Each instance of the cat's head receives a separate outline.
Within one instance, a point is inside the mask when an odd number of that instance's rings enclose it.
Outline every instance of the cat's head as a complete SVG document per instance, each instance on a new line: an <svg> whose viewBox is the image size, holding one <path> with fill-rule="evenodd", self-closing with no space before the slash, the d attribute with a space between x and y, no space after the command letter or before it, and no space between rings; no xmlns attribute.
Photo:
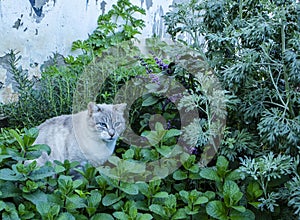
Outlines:
<svg viewBox="0 0 300 220"><path fill-rule="evenodd" d="M117 104L97 104L91 101L88 105L88 115L90 123L90 126L92 126L93 130L96 131L100 138L101 139L106 142L116 141L116 140L125 129L125 123L124 112L126 108L127 103Z"/></svg>

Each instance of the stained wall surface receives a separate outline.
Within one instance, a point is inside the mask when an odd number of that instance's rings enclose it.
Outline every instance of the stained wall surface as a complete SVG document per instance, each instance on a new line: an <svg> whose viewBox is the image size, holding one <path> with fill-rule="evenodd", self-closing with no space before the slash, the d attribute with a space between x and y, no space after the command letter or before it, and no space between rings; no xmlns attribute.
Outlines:
<svg viewBox="0 0 300 220"><path fill-rule="evenodd" d="M100 14L108 11L118 0L0 0L0 83L0 102L6 102L13 99L12 93L13 87L8 65L8 56L5 55L11 50L18 51L22 58L19 62L23 69L28 71L31 76L39 76L41 67L54 53L58 53L64 56L71 54L71 46L73 41L87 39L89 34L93 32L97 25L97 19ZM142 32L141 38L150 37L154 35L169 38L167 37L162 17L166 12L170 10L169 6L173 4L185 0L131 0L131 3L146 9L146 16L141 17L146 23L146 27Z"/></svg>

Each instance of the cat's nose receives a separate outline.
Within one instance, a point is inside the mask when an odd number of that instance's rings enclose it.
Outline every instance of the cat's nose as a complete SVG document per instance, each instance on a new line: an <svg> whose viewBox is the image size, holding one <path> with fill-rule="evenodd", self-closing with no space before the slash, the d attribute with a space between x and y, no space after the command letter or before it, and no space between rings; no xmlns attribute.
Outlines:
<svg viewBox="0 0 300 220"><path fill-rule="evenodd" d="M111 129L108 131L108 133L112 138L115 134L115 130Z"/></svg>

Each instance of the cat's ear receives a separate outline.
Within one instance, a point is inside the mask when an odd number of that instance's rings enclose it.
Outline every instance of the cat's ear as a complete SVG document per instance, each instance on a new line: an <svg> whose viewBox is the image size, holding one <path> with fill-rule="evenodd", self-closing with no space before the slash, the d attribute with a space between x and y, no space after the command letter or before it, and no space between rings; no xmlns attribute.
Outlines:
<svg viewBox="0 0 300 220"><path fill-rule="evenodd" d="M89 116L93 116L91 115L96 112L100 112L103 110L99 107L101 106L99 106L94 102L89 102L88 105L88 112Z"/></svg>
<svg viewBox="0 0 300 220"><path fill-rule="evenodd" d="M114 110L120 112L124 113L123 112L125 111L127 104L125 103L121 103L123 104L115 104L113 107Z"/></svg>

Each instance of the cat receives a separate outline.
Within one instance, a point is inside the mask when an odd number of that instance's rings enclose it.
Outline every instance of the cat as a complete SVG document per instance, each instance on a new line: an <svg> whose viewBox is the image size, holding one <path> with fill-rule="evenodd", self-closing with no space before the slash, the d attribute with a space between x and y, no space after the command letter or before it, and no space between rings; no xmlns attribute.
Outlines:
<svg viewBox="0 0 300 220"><path fill-rule="evenodd" d="M96 167L101 165L106 162L109 157L113 154L117 140L120 135L125 129L125 123L124 112L126 108L126 103L111 105L113 104L97 104L91 101L87 106L87 110L71 115L63 115L46 120L45 122L38 126L39 134L34 144L47 144L51 149L50 155L44 152L37 160L37 165L43 165L47 161L52 161L57 160L62 162L65 160L80 162L82 166L87 162Z"/></svg>

